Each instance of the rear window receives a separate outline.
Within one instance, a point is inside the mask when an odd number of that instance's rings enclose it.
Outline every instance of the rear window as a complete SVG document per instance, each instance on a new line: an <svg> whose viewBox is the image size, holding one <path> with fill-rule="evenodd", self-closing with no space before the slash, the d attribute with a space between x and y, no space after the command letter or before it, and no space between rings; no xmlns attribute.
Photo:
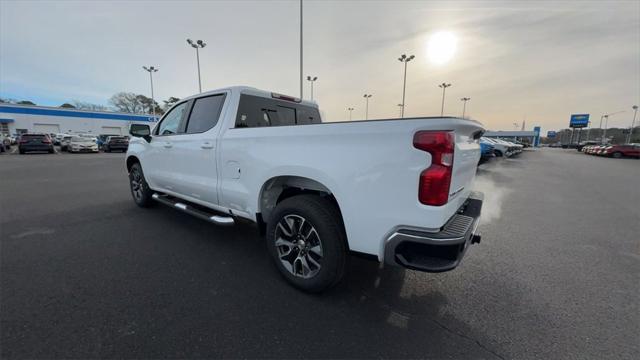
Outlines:
<svg viewBox="0 0 640 360"><path fill-rule="evenodd" d="M42 139L46 137L45 135L31 134L26 134L21 136L23 137L21 138L25 139L29 138L30 139L38 139L38 138Z"/></svg>
<svg viewBox="0 0 640 360"><path fill-rule="evenodd" d="M110 138L109 136L109 141L115 140L117 141L126 140L126 138L121 136L111 136Z"/></svg>
<svg viewBox="0 0 640 360"><path fill-rule="evenodd" d="M316 108L292 102L249 95L242 95L240 101L236 121L236 128L244 128L274 126L285 126L321 123L320 115L318 109Z"/></svg>

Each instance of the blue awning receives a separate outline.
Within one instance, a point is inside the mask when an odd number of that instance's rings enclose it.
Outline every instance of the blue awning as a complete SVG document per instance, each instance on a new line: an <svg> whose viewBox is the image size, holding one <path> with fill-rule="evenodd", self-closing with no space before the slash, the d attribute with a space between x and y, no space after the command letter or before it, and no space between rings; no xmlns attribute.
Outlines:
<svg viewBox="0 0 640 360"><path fill-rule="evenodd" d="M16 121L13 119L4 118L0 118L0 123L12 123Z"/></svg>

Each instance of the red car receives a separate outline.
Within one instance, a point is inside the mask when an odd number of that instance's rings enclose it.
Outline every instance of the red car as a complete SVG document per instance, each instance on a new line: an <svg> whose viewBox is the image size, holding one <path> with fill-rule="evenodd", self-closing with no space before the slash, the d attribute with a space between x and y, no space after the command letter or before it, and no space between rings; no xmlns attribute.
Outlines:
<svg viewBox="0 0 640 360"><path fill-rule="evenodd" d="M599 155L612 157L616 158L627 157L633 157L640 158L640 144L628 144L624 145L615 145L609 146Z"/></svg>

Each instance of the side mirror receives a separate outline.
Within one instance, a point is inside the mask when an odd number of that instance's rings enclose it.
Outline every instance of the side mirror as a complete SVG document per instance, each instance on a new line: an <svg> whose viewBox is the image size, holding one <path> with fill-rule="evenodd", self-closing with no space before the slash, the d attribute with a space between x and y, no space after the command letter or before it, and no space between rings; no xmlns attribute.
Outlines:
<svg viewBox="0 0 640 360"><path fill-rule="evenodd" d="M143 124L131 124L129 132L133 137L139 137L143 138L148 142L150 142L151 138L150 133L151 133L149 125Z"/></svg>

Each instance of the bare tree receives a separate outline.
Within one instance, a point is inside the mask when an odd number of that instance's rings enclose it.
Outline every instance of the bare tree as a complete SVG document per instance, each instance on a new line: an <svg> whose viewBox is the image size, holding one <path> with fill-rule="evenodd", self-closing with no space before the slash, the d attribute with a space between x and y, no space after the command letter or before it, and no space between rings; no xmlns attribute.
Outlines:
<svg viewBox="0 0 640 360"><path fill-rule="evenodd" d="M160 114L164 113L163 109L153 100L143 95L133 93L121 92L112 96L109 101L118 111L137 114L141 113L148 114L153 113L154 106L157 114Z"/></svg>
<svg viewBox="0 0 640 360"><path fill-rule="evenodd" d="M73 100L70 105L76 108L81 110L100 111L108 111L111 109L110 108L104 105L90 103L88 102L84 102L76 100Z"/></svg>

